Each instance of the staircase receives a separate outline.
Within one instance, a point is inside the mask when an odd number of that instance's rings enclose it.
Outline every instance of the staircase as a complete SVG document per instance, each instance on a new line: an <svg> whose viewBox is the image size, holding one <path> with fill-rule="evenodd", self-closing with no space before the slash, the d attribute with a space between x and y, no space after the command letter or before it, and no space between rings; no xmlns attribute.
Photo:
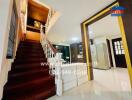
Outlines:
<svg viewBox="0 0 132 100"><path fill-rule="evenodd" d="M52 77L49 73L49 66L47 65L43 66L42 67L40 63L43 62L47 62L47 60L43 52L43 50L40 43L35 41L27 40L20 43L17 51L16 58L13 63L12 66L11 70L8 75L8 81L4 88L3 100L43 100L48 98L56 94L55 89L56 91L55 84L55 80L53 75Z"/></svg>

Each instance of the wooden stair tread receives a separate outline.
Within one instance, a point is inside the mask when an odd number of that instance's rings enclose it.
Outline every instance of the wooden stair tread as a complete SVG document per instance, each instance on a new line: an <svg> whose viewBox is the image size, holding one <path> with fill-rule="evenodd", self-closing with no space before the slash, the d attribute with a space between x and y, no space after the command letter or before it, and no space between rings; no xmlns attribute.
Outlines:
<svg viewBox="0 0 132 100"><path fill-rule="evenodd" d="M42 67L46 68L50 65L47 64L47 62L45 66L40 65L42 64L38 62L34 62L36 63L31 63L20 65L13 65L14 68L27 68L38 67Z"/></svg>
<svg viewBox="0 0 132 100"><path fill-rule="evenodd" d="M16 73L11 73L10 76L12 77L16 77L17 75L17 77L25 75L33 74L38 73L43 73L48 71L48 69L43 69L39 70L34 70L22 72L18 73L20 72Z"/></svg>
<svg viewBox="0 0 132 100"><path fill-rule="evenodd" d="M41 45L40 42L27 40L28 41L21 41L18 47L17 54L16 52L16 57L13 63L12 62L12 66L11 70L8 75L8 81L5 86L4 89L4 93L3 100L43 100L54 95L55 95L56 88L55 87L55 77L50 75L49 72L49 65L47 64L47 60L45 56ZM41 66L41 63L45 63L48 65Z"/></svg>
<svg viewBox="0 0 132 100"><path fill-rule="evenodd" d="M25 82L21 83L23 82L9 85L6 89L8 90L12 90L16 88L26 87L30 87L30 86L39 84L39 83L43 82L43 83L47 81L53 80L55 79L51 76L46 76L48 77L41 77L37 79L33 80L32 80ZM44 85L45 85L45 84L44 83Z"/></svg>
<svg viewBox="0 0 132 100"><path fill-rule="evenodd" d="M21 94L16 94L18 95L14 94L8 97L4 97L7 98L2 100L43 100L47 99L47 98L52 96L55 95L55 88L56 90L55 86L50 87L49 89L45 90L46 89L41 89L37 91L32 91L25 94L27 95Z"/></svg>
<svg viewBox="0 0 132 100"><path fill-rule="evenodd" d="M20 73L27 72L33 70L31 71L38 70L43 70L41 69L49 70L49 67L47 66L32 66L28 67L13 67L15 68L8 73Z"/></svg>
<svg viewBox="0 0 132 100"><path fill-rule="evenodd" d="M48 60L44 58L37 58L35 59L25 59L21 60L23 59L15 60L14 64L15 63L21 63L26 62L24 63L37 62L41 62L39 63L44 62L46 62Z"/></svg>

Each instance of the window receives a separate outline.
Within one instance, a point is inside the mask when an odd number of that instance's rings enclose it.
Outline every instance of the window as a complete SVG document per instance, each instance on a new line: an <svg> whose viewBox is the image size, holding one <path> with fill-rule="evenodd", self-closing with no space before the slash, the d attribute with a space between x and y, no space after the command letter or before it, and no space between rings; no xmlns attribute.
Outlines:
<svg viewBox="0 0 132 100"><path fill-rule="evenodd" d="M9 35L8 42L7 56L8 59L12 59L13 57L14 50L15 40L17 28L17 13L16 9L15 2L14 2L12 10L11 20L10 25Z"/></svg>
<svg viewBox="0 0 132 100"><path fill-rule="evenodd" d="M123 46L122 41L116 41L115 43L114 41L115 53L117 55L121 55L125 53L124 50Z"/></svg>

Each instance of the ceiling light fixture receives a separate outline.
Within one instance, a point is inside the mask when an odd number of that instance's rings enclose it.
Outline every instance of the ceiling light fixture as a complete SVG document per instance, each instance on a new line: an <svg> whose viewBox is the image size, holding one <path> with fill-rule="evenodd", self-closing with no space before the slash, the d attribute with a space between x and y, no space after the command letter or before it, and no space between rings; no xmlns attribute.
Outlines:
<svg viewBox="0 0 132 100"><path fill-rule="evenodd" d="M79 38L76 37L72 38L72 41L77 41L78 39Z"/></svg>

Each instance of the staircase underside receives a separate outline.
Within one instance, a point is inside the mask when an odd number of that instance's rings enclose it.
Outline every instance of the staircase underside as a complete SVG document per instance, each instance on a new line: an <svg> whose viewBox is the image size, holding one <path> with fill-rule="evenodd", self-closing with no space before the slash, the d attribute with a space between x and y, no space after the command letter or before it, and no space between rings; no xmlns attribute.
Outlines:
<svg viewBox="0 0 132 100"><path fill-rule="evenodd" d="M20 42L17 52L16 57L12 65L11 71L9 72L8 77L8 81L5 86L4 89L3 100L43 100L48 98L56 94L55 91L56 90L55 85L55 80L53 75L52 77L49 73L49 65L41 66L42 61L44 63L48 62L45 56L42 48L40 43L39 42L31 41L27 40L27 41Z"/></svg>

